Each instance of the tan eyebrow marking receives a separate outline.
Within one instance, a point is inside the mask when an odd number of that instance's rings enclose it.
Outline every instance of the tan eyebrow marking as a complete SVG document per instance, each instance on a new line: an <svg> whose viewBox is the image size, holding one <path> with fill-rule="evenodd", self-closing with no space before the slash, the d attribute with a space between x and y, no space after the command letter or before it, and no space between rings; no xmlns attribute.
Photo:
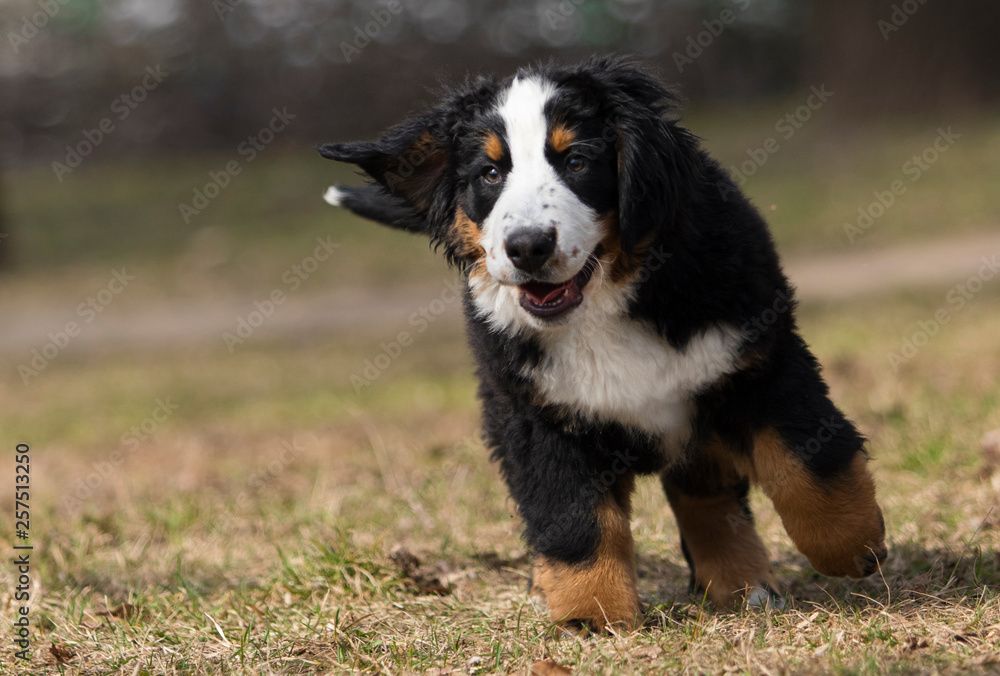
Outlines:
<svg viewBox="0 0 1000 676"><path fill-rule="evenodd" d="M498 136L494 132L489 132L485 138L484 145L485 152L490 159L494 161L498 161L502 159L504 153L502 144Z"/></svg>
<svg viewBox="0 0 1000 676"><path fill-rule="evenodd" d="M575 133L563 124L557 124L551 130L549 134L549 143L554 150L561 153L569 148L576 138Z"/></svg>

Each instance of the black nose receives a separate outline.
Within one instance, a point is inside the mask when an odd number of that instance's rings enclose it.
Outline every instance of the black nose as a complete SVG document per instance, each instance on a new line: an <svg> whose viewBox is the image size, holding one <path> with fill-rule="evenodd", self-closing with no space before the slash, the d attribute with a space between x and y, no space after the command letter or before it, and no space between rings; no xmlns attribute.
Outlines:
<svg viewBox="0 0 1000 676"><path fill-rule="evenodd" d="M505 249L510 260L516 268L532 274L542 268L554 252L556 243L556 233L554 229L526 228L520 228L510 233L506 238Z"/></svg>

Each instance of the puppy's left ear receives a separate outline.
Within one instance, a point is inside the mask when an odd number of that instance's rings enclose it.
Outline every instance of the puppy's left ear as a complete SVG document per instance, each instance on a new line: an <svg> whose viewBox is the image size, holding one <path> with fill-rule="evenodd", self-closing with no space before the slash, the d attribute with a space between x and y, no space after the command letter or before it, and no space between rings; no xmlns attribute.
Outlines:
<svg viewBox="0 0 1000 676"><path fill-rule="evenodd" d="M453 182L450 177L452 150L446 134L439 128L441 118L429 115L409 120L390 129L376 142L354 142L324 145L318 148L321 155L329 159L356 164L368 174L378 185L365 188L340 188L341 196L338 202L365 217L371 218L392 226L414 231L416 224L430 220L450 204ZM354 207L356 201L367 206L364 213Z"/></svg>
<svg viewBox="0 0 1000 676"><path fill-rule="evenodd" d="M692 193L700 165L697 138L687 130L677 125L672 116L678 104L676 95L630 60L621 58L596 58L588 64L589 75L601 83L610 102L617 134L619 210L622 245L625 252L633 252L640 243L649 240L660 227L683 227L679 217Z"/></svg>

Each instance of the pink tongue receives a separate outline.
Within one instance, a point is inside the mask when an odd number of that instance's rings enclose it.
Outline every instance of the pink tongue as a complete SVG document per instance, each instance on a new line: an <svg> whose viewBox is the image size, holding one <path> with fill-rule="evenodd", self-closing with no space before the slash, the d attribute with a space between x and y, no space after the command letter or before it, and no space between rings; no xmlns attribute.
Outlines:
<svg viewBox="0 0 1000 676"><path fill-rule="evenodd" d="M574 280L570 280L562 284L557 285L540 282L531 282L521 285L520 288L526 293L538 304L545 304L557 298Z"/></svg>

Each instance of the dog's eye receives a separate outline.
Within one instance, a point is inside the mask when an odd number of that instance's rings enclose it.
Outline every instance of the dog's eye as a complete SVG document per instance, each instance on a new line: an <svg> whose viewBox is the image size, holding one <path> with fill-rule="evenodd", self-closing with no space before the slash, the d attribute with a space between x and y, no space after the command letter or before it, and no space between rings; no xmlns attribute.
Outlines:
<svg viewBox="0 0 1000 676"><path fill-rule="evenodd" d="M572 155L566 160L566 168L575 173L581 171L585 168L586 164L583 158L577 155Z"/></svg>
<svg viewBox="0 0 1000 676"><path fill-rule="evenodd" d="M493 166L486 166L482 173L482 177L487 183L494 184L498 184L502 180L502 176L497 168Z"/></svg>

